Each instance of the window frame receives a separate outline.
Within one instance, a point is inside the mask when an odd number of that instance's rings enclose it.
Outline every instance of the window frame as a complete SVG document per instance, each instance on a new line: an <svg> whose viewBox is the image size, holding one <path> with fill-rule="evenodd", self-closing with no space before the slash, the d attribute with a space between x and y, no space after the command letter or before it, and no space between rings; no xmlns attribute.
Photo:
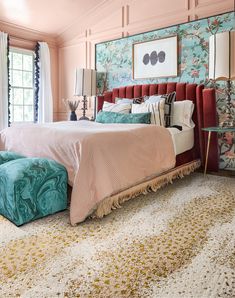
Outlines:
<svg viewBox="0 0 235 298"><path fill-rule="evenodd" d="M21 69L14 68L13 65L13 59L11 59L12 63L12 65L9 64L9 74L13 79L13 71L15 70L22 71L22 80L23 78L23 72L28 72L32 73L32 87L24 87L22 82L22 86L13 86L10 81L10 90L12 93L12 97L13 101L11 103L11 96L10 99L10 121L11 125L26 123L35 123L35 101L34 103L35 95L35 66L34 62L35 58L35 54L33 50L24 49L16 47L11 46L9 49L9 56L13 53L18 53L23 55L26 54L31 56L32 58L32 71L27 70L29 71L23 69L23 64ZM19 89L23 90L23 103L22 105L18 104L14 104L14 97L13 93L14 89ZM14 109L13 111L14 106L19 106L23 107L23 120L21 121L14 121ZM25 121L24 116L24 107L26 106L32 106L33 108L33 120L31 121ZM24 90L32 90L33 92L33 104L24 104ZM10 61L10 56L9 59Z"/></svg>

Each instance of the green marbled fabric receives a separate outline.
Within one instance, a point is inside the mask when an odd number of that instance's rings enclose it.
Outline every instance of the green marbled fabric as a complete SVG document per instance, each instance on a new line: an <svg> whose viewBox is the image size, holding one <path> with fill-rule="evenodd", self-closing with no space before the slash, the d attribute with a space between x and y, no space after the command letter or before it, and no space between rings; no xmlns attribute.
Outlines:
<svg viewBox="0 0 235 298"><path fill-rule="evenodd" d="M15 160L20 158L24 158L24 156L18 154L13 152L5 151L0 151L0 165L10 161Z"/></svg>
<svg viewBox="0 0 235 298"><path fill-rule="evenodd" d="M96 122L103 123L124 123L135 124L137 123L150 124L151 117L151 113L144 113L128 114L112 112L101 111L97 114L96 121Z"/></svg>
<svg viewBox="0 0 235 298"><path fill-rule="evenodd" d="M4 164L0 165L0 213L18 226L38 218L66 209L67 205L67 181L68 179L65 167L52 160L37 158L24 158L8 162Z"/></svg>

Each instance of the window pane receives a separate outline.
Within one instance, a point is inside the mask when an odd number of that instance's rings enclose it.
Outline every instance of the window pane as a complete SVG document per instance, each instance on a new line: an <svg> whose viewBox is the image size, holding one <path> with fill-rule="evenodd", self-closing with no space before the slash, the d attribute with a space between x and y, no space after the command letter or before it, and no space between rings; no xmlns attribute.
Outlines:
<svg viewBox="0 0 235 298"><path fill-rule="evenodd" d="M32 71L32 56L30 55L23 55L23 70Z"/></svg>
<svg viewBox="0 0 235 298"><path fill-rule="evenodd" d="M10 92L10 103L13 103L13 89L11 87Z"/></svg>
<svg viewBox="0 0 235 298"><path fill-rule="evenodd" d="M33 83L32 72L23 71L23 87L33 87Z"/></svg>
<svg viewBox="0 0 235 298"><path fill-rule="evenodd" d="M13 81L12 70L9 70L9 77L10 85L12 86L13 85Z"/></svg>
<svg viewBox="0 0 235 298"><path fill-rule="evenodd" d="M13 122L14 121L13 114L13 107L14 106L10 105L10 122Z"/></svg>
<svg viewBox="0 0 235 298"><path fill-rule="evenodd" d="M12 56L13 60L13 68L16 69L22 69L22 54L12 52L14 53L12 53L13 57Z"/></svg>
<svg viewBox="0 0 235 298"><path fill-rule="evenodd" d="M14 49L10 48L9 58L10 60L10 83L12 87L10 94L10 102L11 122L19 122L28 121L33 122L34 120L34 73L34 59L33 53L27 52L23 50L17 50L16 53Z"/></svg>
<svg viewBox="0 0 235 298"><path fill-rule="evenodd" d="M14 121L17 121L15 122L20 121L18 122L23 121L23 106L14 106Z"/></svg>
<svg viewBox="0 0 235 298"><path fill-rule="evenodd" d="M24 104L27 105L33 105L34 101L34 97L33 90L31 89L24 89Z"/></svg>
<svg viewBox="0 0 235 298"><path fill-rule="evenodd" d="M16 105L23 105L23 89L15 88L13 89L14 93L13 104Z"/></svg>
<svg viewBox="0 0 235 298"><path fill-rule="evenodd" d="M12 68L13 64L12 66L12 53L10 51L9 55L9 59L10 65L9 63L9 68Z"/></svg>
<svg viewBox="0 0 235 298"><path fill-rule="evenodd" d="M22 86L22 72L23 71L13 70L13 77L12 82L13 86L20 86L18 87Z"/></svg>
<svg viewBox="0 0 235 298"><path fill-rule="evenodd" d="M34 113L33 106L24 106L24 121L29 121L33 122L34 120Z"/></svg>

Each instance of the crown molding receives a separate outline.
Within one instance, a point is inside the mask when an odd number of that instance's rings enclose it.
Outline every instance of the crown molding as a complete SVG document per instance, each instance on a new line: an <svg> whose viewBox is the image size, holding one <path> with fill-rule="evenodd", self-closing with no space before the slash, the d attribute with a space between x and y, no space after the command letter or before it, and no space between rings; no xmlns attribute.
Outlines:
<svg viewBox="0 0 235 298"><path fill-rule="evenodd" d="M33 43L39 41L43 41L47 42L50 46L55 47L57 46L56 41L56 36L35 30L30 29L25 27L16 25L11 23L0 21L0 30L5 32L9 34L13 39L17 39L18 41L22 40L24 42L28 43L32 42Z"/></svg>

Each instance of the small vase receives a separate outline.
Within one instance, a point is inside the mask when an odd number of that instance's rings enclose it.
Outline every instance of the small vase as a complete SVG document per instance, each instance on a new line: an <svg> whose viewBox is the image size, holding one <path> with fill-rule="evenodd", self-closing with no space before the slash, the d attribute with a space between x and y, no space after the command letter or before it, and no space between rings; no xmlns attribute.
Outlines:
<svg viewBox="0 0 235 298"><path fill-rule="evenodd" d="M76 111L71 111L70 117L70 121L77 121L77 116L75 112Z"/></svg>

